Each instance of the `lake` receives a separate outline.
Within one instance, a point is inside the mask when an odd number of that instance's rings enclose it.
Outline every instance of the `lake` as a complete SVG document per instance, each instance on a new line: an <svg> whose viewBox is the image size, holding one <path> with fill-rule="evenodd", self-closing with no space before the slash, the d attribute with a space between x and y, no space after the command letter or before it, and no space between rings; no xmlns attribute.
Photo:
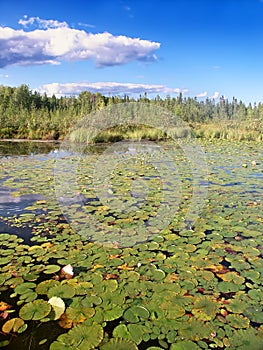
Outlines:
<svg viewBox="0 0 263 350"><path fill-rule="evenodd" d="M7 349L44 349L59 350L64 349L139 350L169 349L173 350L216 349L263 350L263 295L262 286L263 263L262 254L263 202L263 145L255 142L236 142L225 140L199 141L193 143L177 141L179 143L130 142L126 141L110 145L75 147L63 143L27 142L0 142L0 293L0 347ZM73 275L62 272L66 265L72 265Z"/></svg>

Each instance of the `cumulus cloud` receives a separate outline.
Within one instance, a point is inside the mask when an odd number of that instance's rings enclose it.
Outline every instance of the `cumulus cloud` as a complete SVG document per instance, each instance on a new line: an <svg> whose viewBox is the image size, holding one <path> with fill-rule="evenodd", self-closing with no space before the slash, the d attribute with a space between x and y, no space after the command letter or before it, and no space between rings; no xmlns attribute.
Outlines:
<svg viewBox="0 0 263 350"><path fill-rule="evenodd" d="M122 94L137 94L146 92L150 94L159 94L163 93L167 94L178 93L186 93L188 92L187 88L182 90L178 88L169 88L164 85L159 85L127 83L107 82L95 82L91 83L87 82L80 82L78 83L54 83L46 84L40 87L39 90L41 93L45 93L49 96L54 95L58 96L73 95L77 95L82 92L87 90L95 93L98 92L105 94L115 95Z"/></svg>
<svg viewBox="0 0 263 350"><path fill-rule="evenodd" d="M153 52L160 48L160 43L138 38L133 38L122 35L115 36L108 32L93 34L82 30L70 28L65 22L60 22L53 20L42 20L37 17L30 17L32 18L20 20L20 24L27 26L36 22L42 28L29 31L21 30L16 30L9 27L0 27L0 68L12 65L60 64L62 60L69 61L91 60L95 62L96 66L101 67L126 64L135 60L144 61L155 61L157 58Z"/></svg>
<svg viewBox="0 0 263 350"><path fill-rule="evenodd" d="M206 91L201 93L200 93L196 96L202 98L207 96L208 93Z"/></svg>
<svg viewBox="0 0 263 350"><path fill-rule="evenodd" d="M212 99L217 99L219 97L220 93L216 91L217 92L214 92L213 96L209 97Z"/></svg>

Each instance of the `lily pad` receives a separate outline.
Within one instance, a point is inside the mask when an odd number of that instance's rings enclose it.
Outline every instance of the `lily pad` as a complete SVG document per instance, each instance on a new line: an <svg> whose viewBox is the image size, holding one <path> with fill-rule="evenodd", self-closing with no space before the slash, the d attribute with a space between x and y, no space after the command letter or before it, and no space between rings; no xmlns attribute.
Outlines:
<svg viewBox="0 0 263 350"><path fill-rule="evenodd" d="M60 266L56 265L49 265L42 271L46 274L53 274L59 271L60 270Z"/></svg>
<svg viewBox="0 0 263 350"><path fill-rule="evenodd" d="M26 304L21 308L19 312L19 316L24 320L40 320L44 318L50 313L51 309L51 305L47 302L45 300L39 299Z"/></svg>
<svg viewBox="0 0 263 350"><path fill-rule="evenodd" d="M191 341L185 340L184 341L180 341L175 344L172 344L170 348L170 350L199 350L201 349L198 345Z"/></svg>
<svg viewBox="0 0 263 350"><path fill-rule="evenodd" d="M84 307L78 308L69 307L68 309L67 307L66 313L67 317L74 322L79 323L83 322L87 319L92 317L95 313L95 309L93 308Z"/></svg>
<svg viewBox="0 0 263 350"><path fill-rule="evenodd" d="M50 350L54 350L63 349L63 346L70 346L70 349L77 350L87 350L92 349L98 346L101 342L103 338L103 330L102 326L94 323L93 325L80 324L71 329L68 333L63 335L59 336L57 340L50 345Z"/></svg>
<svg viewBox="0 0 263 350"><path fill-rule="evenodd" d="M20 318L15 318L8 320L2 327L2 331L5 333L9 334L11 332L19 332L19 330L23 327L25 323L23 322L25 321Z"/></svg>
<svg viewBox="0 0 263 350"><path fill-rule="evenodd" d="M245 309L243 313L250 321L255 322L261 324L263 324L263 311L262 307L258 305L257 307L253 306L250 307Z"/></svg>
<svg viewBox="0 0 263 350"><path fill-rule="evenodd" d="M136 323L140 321L140 319L147 319L150 315L149 311L143 306L136 305L129 308L124 312L123 317L126 321L133 323Z"/></svg>
<svg viewBox="0 0 263 350"><path fill-rule="evenodd" d="M111 305L111 303L108 307L104 308L104 320L107 321L112 321L121 317L123 313L123 308L121 306L117 305Z"/></svg>
<svg viewBox="0 0 263 350"><path fill-rule="evenodd" d="M64 312L65 310L65 304L63 300L61 298L57 297L51 297L48 302L52 307L53 310L55 314L54 320L55 320L59 319Z"/></svg>
<svg viewBox="0 0 263 350"><path fill-rule="evenodd" d="M236 298L228 300L227 304L225 304L225 308L229 311L237 314L241 314L246 309L247 305L244 301L239 299L240 298Z"/></svg>
<svg viewBox="0 0 263 350"><path fill-rule="evenodd" d="M100 347L100 350L138 350L138 348L135 343L127 339L115 338L111 338L110 341L104 344Z"/></svg>
<svg viewBox="0 0 263 350"><path fill-rule="evenodd" d="M74 287L68 284L60 284L49 289L47 293L48 297L50 298L54 296L67 299L67 298L71 298L75 295L75 291Z"/></svg>
<svg viewBox="0 0 263 350"><path fill-rule="evenodd" d="M227 323L228 322L232 327L237 328L248 328L250 322L248 318L241 315L230 314L226 316Z"/></svg>
<svg viewBox="0 0 263 350"><path fill-rule="evenodd" d="M186 339L193 340L199 340L207 338L209 338L210 334L210 330L207 325L203 322L194 318L190 318L188 322L183 322L179 329L178 330L179 335L184 338Z"/></svg>
<svg viewBox="0 0 263 350"><path fill-rule="evenodd" d="M14 288L15 293L20 294L28 293L31 289L31 288L35 288L36 286L36 284L32 282L27 282L20 284L15 287L15 290Z"/></svg>
<svg viewBox="0 0 263 350"><path fill-rule="evenodd" d="M258 331L251 329L247 329L249 330L239 330L235 333L233 335L230 339L230 344L231 348L241 350L261 350L263 347L263 335L262 331L260 332L256 332Z"/></svg>
<svg viewBox="0 0 263 350"><path fill-rule="evenodd" d="M218 305L217 301L210 298L206 296L202 296L202 297L196 299L196 300L193 306L192 312L195 316L195 317L205 321L209 321L215 318L216 314L218 310Z"/></svg>
<svg viewBox="0 0 263 350"><path fill-rule="evenodd" d="M5 341L0 341L0 348L8 346L10 341L8 340L3 340Z"/></svg>
<svg viewBox="0 0 263 350"><path fill-rule="evenodd" d="M39 283L36 288L36 292L39 294L47 294L50 289L59 285L59 282L51 279L52 280L46 280L42 282Z"/></svg>

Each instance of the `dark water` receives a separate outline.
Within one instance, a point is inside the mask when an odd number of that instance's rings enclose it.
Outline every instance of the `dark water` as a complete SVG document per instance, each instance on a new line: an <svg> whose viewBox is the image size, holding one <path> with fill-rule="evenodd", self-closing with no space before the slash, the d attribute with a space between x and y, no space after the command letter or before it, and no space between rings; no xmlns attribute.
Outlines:
<svg viewBox="0 0 263 350"><path fill-rule="evenodd" d="M31 231L29 227L24 228L9 224L5 222L2 218L7 217L11 217L19 213L23 213L26 207L31 205L37 200L42 199L41 195L34 194L30 194L21 196L13 196L14 190L9 188L2 185L3 178L0 178L0 232L5 233L16 234L23 237L26 244L29 242ZM55 150L59 148L59 142L39 142L5 141L0 143L0 157L4 157L6 158L16 156L33 156L37 155L39 156L43 155L52 154ZM1 167L1 160L0 165Z"/></svg>
<svg viewBox="0 0 263 350"><path fill-rule="evenodd" d="M55 149L59 147L59 143L57 142L36 142L24 141L26 142L20 141L0 141L0 156L12 156L40 154L46 154Z"/></svg>

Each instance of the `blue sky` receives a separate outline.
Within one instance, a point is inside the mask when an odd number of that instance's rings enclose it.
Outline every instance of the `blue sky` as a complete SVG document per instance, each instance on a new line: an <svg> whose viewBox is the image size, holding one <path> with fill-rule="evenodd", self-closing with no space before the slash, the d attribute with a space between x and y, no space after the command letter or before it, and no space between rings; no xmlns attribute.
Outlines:
<svg viewBox="0 0 263 350"><path fill-rule="evenodd" d="M187 97L210 98L224 95L231 100L233 96L247 103L263 101L263 0L162 0L128 1L124 0L98 1L81 0L63 1L0 0L0 84L15 86L26 83L31 88L50 94L65 95L76 94L84 90L97 91L107 95L124 93L134 95L146 92L151 96L160 95L177 96L180 91Z"/></svg>

